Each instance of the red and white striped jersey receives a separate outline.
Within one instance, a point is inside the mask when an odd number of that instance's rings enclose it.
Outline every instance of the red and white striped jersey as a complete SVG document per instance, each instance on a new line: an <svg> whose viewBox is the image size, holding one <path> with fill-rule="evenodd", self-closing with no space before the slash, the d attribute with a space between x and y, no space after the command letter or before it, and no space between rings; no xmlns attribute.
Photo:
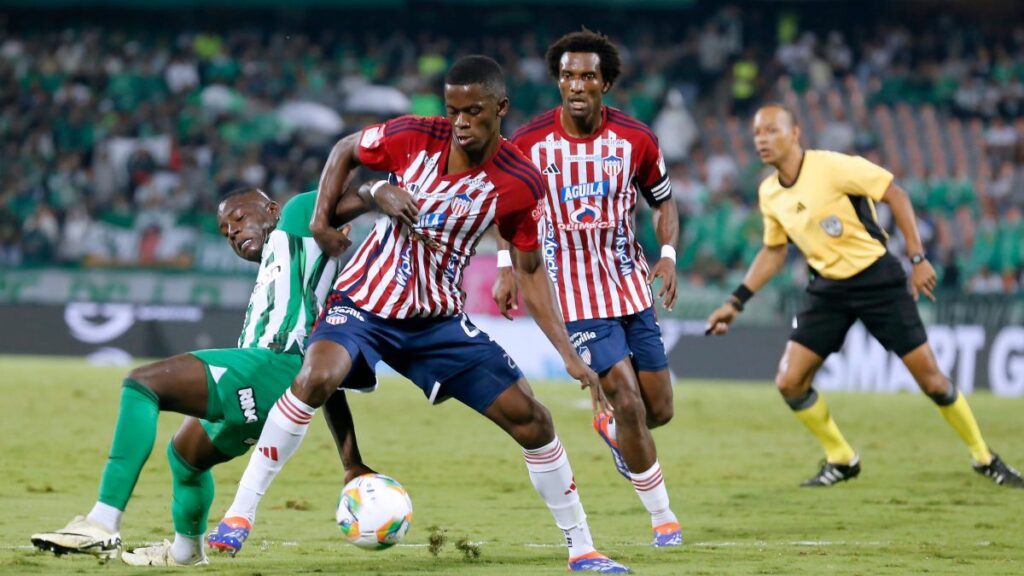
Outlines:
<svg viewBox="0 0 1024 576"><path fill-rule="evenodd" d="M493 224L497 224L500 234L521 251L539 250L538 223L544 212L540 204L544 183L537 169L503 137L496 153L482 165L458 174L446 174L451 143L451 128L448 119L403 116L384 123L368 126L361 134L358 152L361 163L371 169L389 172L393 183L404 188L413 195L420 207L418 223L413 231L390 217L382 216L336 280L335 289L343 292L359 307L385 318L403 318L448 316L460 313L463 307L461 288L463 271L483 234Z"/></svg>
<svg viewBox="0 0 1024 576"><path fill-rule="evenodd" d="M565 321L618 317L634 314L652 306L653 299L646 280L649 269L634 233L634 211L639 193L654 207L671 196L671 183L655 136L645 125L616 109L605 106L603 110L601 127L592 137L574 138L566 133L560 122L560 108L544 113L521 128L511 140L541 171L546 180L545 209L547 216L542 228L542 242L546 265L558 292Z"/></svg>

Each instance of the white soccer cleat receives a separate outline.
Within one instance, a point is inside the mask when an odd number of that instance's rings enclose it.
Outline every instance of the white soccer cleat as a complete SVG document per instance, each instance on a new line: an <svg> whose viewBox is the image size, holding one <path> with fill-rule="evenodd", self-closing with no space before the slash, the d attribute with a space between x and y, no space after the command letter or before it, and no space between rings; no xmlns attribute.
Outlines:
<svg viewBox="0 0 1024 576"><path fill-rule="evenodd" d="M73 553L91 554L106 560L116 558L121 549L121 540L118 532L112 532L83 516L76 516L64 527L56 531L33 534L31 538L32 544L38 549L52 552L58 555Z"/></svg>
<svg viewBox="0 0 1024 576"><path fill-rule="evenodd" d="M162 544L146 547L137 548L130 552L123 552L122 559L126 564L134 566L186 566L207 565L209 562L207 557L202 551L187 562L181 563L175 560L171 553L171 544L167 539Z"/></svg>

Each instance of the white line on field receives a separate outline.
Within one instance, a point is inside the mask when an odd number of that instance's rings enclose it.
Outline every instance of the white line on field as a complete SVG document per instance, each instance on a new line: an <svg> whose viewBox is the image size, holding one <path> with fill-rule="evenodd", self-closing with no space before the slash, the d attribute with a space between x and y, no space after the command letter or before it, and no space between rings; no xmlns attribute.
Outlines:
<svg viewBox="0 0 1024 576"><path fill-rule="evenodd" d="M751 541L708 541L686 542L683 547L714 548L720 547L755 548L777 547L781 546L811 547L849 546L854 547L880 547L893 545L893 542L879 541L836 541L814 540L774 541L753 540ZM260 547L265 549L275 546L294 547L302 544L296 541L274 541L264 540L259 542ZM526 543L519 546L530 548L565 548L563 543ZM0 544L0 550L13 550L28 551L35 550L35 546L8 544ZM650 544L610 543L610 546L618 548L649 548ZM430 544L422 543L410 543L408 544L398 544L397 547L410 548L426 548ZM972 544L981 547L991 546L991 541L979 541ZM142 542L136 543L128 543L149 546L158 544L161 542ZM475 545L487 545L488 541L470 542Z"/></svg>

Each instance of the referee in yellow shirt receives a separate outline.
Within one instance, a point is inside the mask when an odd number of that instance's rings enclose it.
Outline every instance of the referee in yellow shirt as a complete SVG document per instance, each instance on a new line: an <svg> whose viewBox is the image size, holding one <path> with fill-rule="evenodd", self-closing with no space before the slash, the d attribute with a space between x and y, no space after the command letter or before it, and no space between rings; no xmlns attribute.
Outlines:
<svg viewBox="0 0 1024 576"><path fill-rule="evenodd" d="M723 335L749 299L783 267L790 240L803 252L811 269L807 306L799 313L776 374L776 384L786 403L822 444L827 458L819 472L801 485L806 487L827 486L856 477L860 472L859 457L835 425L824 400L812 386L813 377L829 354L839 350L851 325L859 319L886 349L896 353L970 450L976 471L1002 485L1024 488L1022 476L989 450L966 400L939 370L915 303L921 293L934 300L936 273L924 254L911 203L890 172L864 159L828 151L804 150L799 143L800 129L792 112L779 104L760 107L754 119L754 142L761 160L778 171L760 184L759 200L764 222L764 243L739 287L726 302L708 317L708 333ZM886 234L877 223L874 202L887 202L904 237L913 270L908 293L907 279L899 260L886 250Z"/></svg>

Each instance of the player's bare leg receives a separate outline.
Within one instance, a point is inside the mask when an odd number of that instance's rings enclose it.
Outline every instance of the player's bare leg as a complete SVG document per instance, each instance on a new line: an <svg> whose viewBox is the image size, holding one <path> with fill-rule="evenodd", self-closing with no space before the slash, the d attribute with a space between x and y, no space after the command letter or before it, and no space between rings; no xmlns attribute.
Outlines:
<svg viewBox="0 0 1024 576"><path fill-rule="evenodd" d="M814 376L823 363L823 358L802 344L789 340L781 360L776 377L776 385L783 398L797 417L820 442L826 454L826 460L819 472L801 485L807 487L827 486L856 477L860 473L859 459L852 447L846 441L832 418L825 401L812 386Z"/></svg>
<svg viewBox="0 0 1024 576"><path fill-rule="evenodd" d="M569 569L573 571L599 571L605 573L628 573L627 568L602 555L595 549L568 458L555 432L550 413L535 397L525 377L520 379L500 394L483 414L504 430L522 447L531 481L551 512L558 527L563 531L569 551Z"/></svg>
<svg viewBox="0 0 1024 576"><path fill-rule="evenodd" d="M646 424L649 429L657 428L666 424L671 421L674 415L674 393L669 370L667 368L657 371L636 371L640 392L643 400L646 413Z"/></svg>
<svg viewBox="0 0 1024 576"><path fill-rule="evenodd" d="M613 419L601 414L595 417L595 428L610 447L620 472L630 480L638 496L651 516L654 537L653 544L658 547L681 545L683 540L680 525L670 506L669 498L649 424L652 420L646 409L649 399L656 399L657 416L655 420L659 426L671 419L671 386L667 377L662 382L658 382L657 372L645 372L651 395L646 398L631 359L627 357L619 361L601 377L601 385L614 411ZM669 409L663 408L667 399Z"/></svg>
<svg viewBox="0 0 1024 576"><path fill-rule="evenodd" d="M215 531L210 535L209 542L211 546L233 555L240 550L251 529L259 502L275 477L302 442L316 409L324 405L352 369L352 359L348 351L340 344L327 340L318 340L311 344L305 355L302 366L291 386L278 400L268 414L266 423L241 479L233 502Z"/></svg>
<svg viewBox="0 0 1024 576"><path fill-rule="evenodd" d="M902 357L902 360L923 392L931 398L944 418L957 433L969 449L974 461L974 469L999 484L1024 488L1024 478L1014 469L1006 464L990 450L983 438L972 411L966 399L939 369L932 350L928 343L924 343Z"/></svg>
<svg viewBox="0 0 1024 576"><path fill-rule="evenodd" d="M654 443L646 423L647 419L645 404L641 395L638 381L630 359L626 357L611 367L600 379L605 395L614 410L614 435L605 441L615 442L627 467L624 476L631 472L641 472L649 469L657 459Z"/></svg>
<svg viewBox="0 0 1024 576"><path fill-rule="evenodd" d="M177 412L189 416L202 417L206 415L209 391L205 364L195 356L188 354L183 354L136 368L129 374L128 379L136 381L150 390L159 398L161 410Z"/></svg>
<svg viewBox="0 0 1024 576"><path fill-rule="evenodd" d="M127 564L139 566L167 566L198 565L207 563L202 543L210 508L214 495L214 481L209 468L232 459L215 447L199 420L193 417L187 417L175 435L167 451L173 482L172 515L174 523L175 535L173 543L167 540L154 546L144 547L123 554L122 558Z"/></svg>

